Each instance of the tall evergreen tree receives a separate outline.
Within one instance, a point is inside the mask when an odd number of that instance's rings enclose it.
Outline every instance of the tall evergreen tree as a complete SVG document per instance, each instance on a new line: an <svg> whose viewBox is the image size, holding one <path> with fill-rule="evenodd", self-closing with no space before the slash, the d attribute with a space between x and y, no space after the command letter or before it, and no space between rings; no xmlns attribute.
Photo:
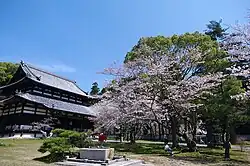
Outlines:
<svg viewBox="0 0 250 166"><path fill-rule="evenodd" d="M95 81L92 85L92 86L91 90L90 95L98 95L100 90L99 86L98 88L98 83L96 82Z"/></svg>
<svg viewBox="0 0 250 166"><path fill-rule="evenodd" d="M205 30L205 34L210 36L212 40L219 40L223 39L226 34L226 32L228 28L224 28L221 26L222 20L221 18L219 21L215 21L213 20L208 23L210 24L207 24L207 30Z"/></svg>

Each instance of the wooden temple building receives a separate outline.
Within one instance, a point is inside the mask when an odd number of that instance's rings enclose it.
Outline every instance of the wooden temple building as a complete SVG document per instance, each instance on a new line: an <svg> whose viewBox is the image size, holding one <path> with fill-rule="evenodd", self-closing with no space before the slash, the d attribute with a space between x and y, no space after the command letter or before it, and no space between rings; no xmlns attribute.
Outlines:
<svg viewBox="0 0 250 166"><path fill-rule="evenodd" d="M21 133L26 133L33 134L35 138L38 132L34 129L33 122L39 122L45 118L52 117L58 119L59 123L57 127L71 130L84 131L89 129L93 130L93 122L91 121L95 116L95 112L89 108L97 99L88 95L77 86L75 82L42 70L22 62L10 82L6 86L0 87L0 137L6 136L10 136L13 131Z"/></svg>

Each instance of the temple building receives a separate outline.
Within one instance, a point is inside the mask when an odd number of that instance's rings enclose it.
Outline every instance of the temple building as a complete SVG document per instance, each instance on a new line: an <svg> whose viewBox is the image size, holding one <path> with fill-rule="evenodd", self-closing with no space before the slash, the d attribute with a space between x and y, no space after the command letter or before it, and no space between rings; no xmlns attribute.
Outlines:
<svg viewBox="0 0 250 166"><path fill-rule="evenodd" d="M34 122L39 122L45 118L52 117L58 119L59 123L57 127L71 130L82 131L89 130L87 129L93 130L93 122L91 119L95 118L96 115L94 111L90 109L90 106L95 103L98 99L90 96L76 85L76 82L53 74L42 70L22 62L10 82L6 86L0 87L0 136L10 136L13 131L17 133L27 133L31 134L35 137L37 136L37 132L32 124Z"/></svg>

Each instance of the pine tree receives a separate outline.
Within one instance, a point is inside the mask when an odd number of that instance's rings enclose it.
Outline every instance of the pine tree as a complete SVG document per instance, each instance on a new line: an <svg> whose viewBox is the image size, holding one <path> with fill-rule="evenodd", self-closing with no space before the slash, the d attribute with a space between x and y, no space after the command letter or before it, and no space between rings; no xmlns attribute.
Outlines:
<svg viewBox="0 0 250 166"><path fill-rule="evenodd" d="M98 95L98 94L100 90L99 86L98 88L98 83L96 82L95 81L92 85L92 86L91 90L90 95Z"/></svg>
<svg viewBox="0 0 250 166"><path fill-rule="evenodd" d="M224 28L221 26L222 20L222 19L218 21L219 22L213 20L208 23L210 24L207 24L207 30L205 30L205 34L211 37L212 40L219 40L223 39L226 34L226 32L228 28Z"/></svg>

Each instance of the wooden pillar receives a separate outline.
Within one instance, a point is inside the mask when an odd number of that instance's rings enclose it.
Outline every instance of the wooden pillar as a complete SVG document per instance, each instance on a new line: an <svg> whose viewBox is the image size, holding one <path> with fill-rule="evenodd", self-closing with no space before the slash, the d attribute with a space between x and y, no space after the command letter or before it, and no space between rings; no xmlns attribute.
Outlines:
<svg viewBox="0 0 250 166"><path fill-rule="evenodd" d="M81 127L81 131L83 131L84 127L84 117L85 116L81 115L82 116Z"/></svg>
<svg viewBox="0 0 250 166"><path fill-rule="evenodd" d="M22 115L24 111L24 107L25 103L23 101L22 106L21 113Z"/></svg>
<svg viewBox="0 0 250 166"><path fill-rule="evenodd" d="M34 115L36 115L38 105L37 107L37 104L33 105L35 106Z"/></svg>
<svg viewBox="0 0 250 166"><path fill-rule="evenodd" d="M54 91L51 90L51 97L54 98Z"/></svg>
<svg viewBox="0 0 250 166"><path fill-rule="evenodd" d="M11 106L9 103L8 108L8 114L9 116Z"/></svg>
<svg viewBox="0 0 250 166"><path fill-rule="evenodd" d="M1 122L2 123L1 128L2 126L2 136L4 136L5 132L5 127L7 119L7 117L3 115L4 114L5 106L6 108L5 104L2 109L3 109L2 115L2 119L3 118Z"/></svg>
<svg viewBox="0 0 250 166"><path fill-rule="evenodd" d="M2 108L2 116L0 118L0 131L2 138L4 136L5 128L4 129L5 126L6 116L3 116L3 112L5 107L5 104Z"/></svg>
<svg viewBox="0 0 250 166"><path fill-rule="evenodd" d="M68 129L69 124L68 117L68 113L66 111L66 124L65 128Z"/></svg>
<svg viewBox="0 0 250 166"><path fill-rule="evenodd" d="M15 103L15 105L14 116L16 113L17 107L17 103Z"/></svg>
<svg viewBox="0 0 250 166"><path fill-rule="evenodd" d="M36 115L37 109L37 104L33 105L35 106L34 115ZM34 132L34 136L36 139L36 134L38 133ZM34 127L35 126L31 127L34 128Z"/></svg>
<svg viewBox="0 0 250 166"><path fill-rule="evenodd" d="M3 105L2 110L1 116L3 116L4 111L4 107Z"/></svg>

